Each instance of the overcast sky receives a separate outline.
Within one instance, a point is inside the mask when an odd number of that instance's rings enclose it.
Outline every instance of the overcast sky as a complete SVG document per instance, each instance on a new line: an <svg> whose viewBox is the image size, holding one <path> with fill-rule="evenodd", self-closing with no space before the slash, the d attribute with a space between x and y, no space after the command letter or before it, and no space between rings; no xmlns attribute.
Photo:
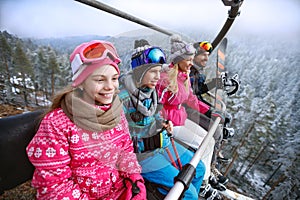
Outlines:
<svg viewBox="0 0 300 200"><path fill-rule="evenodd" d="M71 0L0 0L0 31L5 30L20 37L39 37L37 38L73 36L90 34L114 36L131 30L144 28L141 26L75 1ZM184 27L203 26L219 30L226 19L229 7L225 7L221 0L150 0L104 0L102 2L163 28L175 31ZM230 32L246 32L252 34L276 34L290 36L300 36L300 0L244 0L241 10L240 16L236 19Z"/></svg>

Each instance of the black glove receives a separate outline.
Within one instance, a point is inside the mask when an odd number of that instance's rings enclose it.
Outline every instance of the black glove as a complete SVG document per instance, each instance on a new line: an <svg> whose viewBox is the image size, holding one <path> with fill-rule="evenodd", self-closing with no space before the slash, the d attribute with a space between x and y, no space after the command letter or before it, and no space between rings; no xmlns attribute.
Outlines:
<svg viewBox="0 0 300 200"><path fill-rule="evenodd" d="M144 146L144 151L153 150L159 148L163 148L167 147L170 143L170 138L167 131L163 129L162 131L155 135L151 137L147 138L143 138Z"/></svg>

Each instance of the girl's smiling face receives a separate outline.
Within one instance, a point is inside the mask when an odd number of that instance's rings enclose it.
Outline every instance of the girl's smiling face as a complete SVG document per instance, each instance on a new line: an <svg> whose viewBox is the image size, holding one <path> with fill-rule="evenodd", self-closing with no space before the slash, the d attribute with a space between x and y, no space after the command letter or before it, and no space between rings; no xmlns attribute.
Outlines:
<svg viewBox="0 0 300 200"><path fill-rule="evenodd" d="M192 65L193 65L193 62L194 56L190 56L190 58L186 59L184 59L178 62L178 64L179 70L185 73L189 73Z"/></svg>
<svg viewBox="0 0 300 200"><path fill-rule="evenodd" d="M80 86L81 89L83 89L83 100L84 100L89 103L93 104L104 105L112 103L115 92L118 89L119 85L119 80L118 82L119 75L117 71L113 66L109 65L105 65L96 69Z"/></svg>

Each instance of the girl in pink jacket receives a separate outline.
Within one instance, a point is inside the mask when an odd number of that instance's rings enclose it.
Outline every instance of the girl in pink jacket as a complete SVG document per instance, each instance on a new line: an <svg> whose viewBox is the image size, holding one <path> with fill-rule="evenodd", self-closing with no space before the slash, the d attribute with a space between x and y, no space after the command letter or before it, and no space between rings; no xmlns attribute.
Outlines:
<svg viewBox="0 0 300 200"><path fill-rule="evenodd" d="M147 198L143 179L140 174L141 168L137 161L136 156L133 152L133 147L122 105L117 95L119 71L118 65L121 61L113 45L109 42L96 40L79 45L70 56L70 60L73 74L72 87L68 87L54 98L50 111L43 118L36 134L26 149L29 159L35 168L31 185L37 189L37 199L46 199L50 200L57 199L69 200L74 199L128 199L143 200Z"/></svg>
<svg viewBox="0 0 300 200"><path fill-rule="evenodd" d="M195 49L192 44L188 44L182 41L180 37L176 35L171 37L171 51L170 60L173 62L161 73L161 77L156 87L159 95L159 100L163 105L162 114L164 118L173 122L174 126L174 136L194 149L198 149L207 132L201 127L187 118L187 114L183 103L203 114L210 112L210 107L201 101L194 95L190 84L189 77L190 68L193 64Z"/></svg>
<svg viewBox="0 0 300 200"><path fill-rule="evenodd" d="M161 76L156 87L158 92L159 102L163 104L162 114L165 119L172 121L174 125L173 130L173 137L195 150L201 148L201 144L207 134L206 130L194 122L187 118L187 114L183 103L194 110L206 115L211 115L212 110L208 105L199 100L193 93L190 83L189 74L193 61L195 50L192 44L188 44L181 40L181 36L176 35L171 36L171 53L170 57L171 63L169 66L164 68L164 72L161 73ZM215 141L212 137L208 146L204 152L204 156L200 159L205 163L206 170L203 181L203 187L200 188L202 192L208 183L208 179L210 175L211 160L213 155Z"/></svg>

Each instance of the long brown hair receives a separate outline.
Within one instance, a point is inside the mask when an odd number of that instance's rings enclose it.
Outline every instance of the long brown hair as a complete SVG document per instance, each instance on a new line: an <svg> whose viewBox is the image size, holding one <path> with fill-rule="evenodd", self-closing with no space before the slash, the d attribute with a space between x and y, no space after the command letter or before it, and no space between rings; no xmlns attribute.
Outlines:
<svg viewBox="0 0 300 200"><path fill-rule="evenodd" d="M40 123L42 119L50 112L56 109L56 108L60 108L61 107L61 103L65 96L67 94L73 91L75 89L70 85L67 86L55 94L52 98L52 102L51 106L47 109L46 108L44 113L43 111L43 113L40 117Z"/></svg>
<svg viewBox="0 0 300 200"><path fill-rule="evenodd" d="M70 85L64 88L56 94L54 95L52 99L52 103L50 107L48 109L44 109L44 112L37 118L37 122L38 122L35 127L36 132L37 131L41 122L46 115L50 112L56 109L61 107L61 103L65 96L67 94L73 91L75 89Z"/></svg>
<svg viewBox="0 0 300 200"><path fill-rule="evenodd" d="M61 90L56 94L53 96L52 100L52 104L49 109L48 112L50 112L56 109L56 108L60 108L61 107L61 103L64 98L66 95L67 94L73 91L75 89L70 85L67 86Z"/></svg>

